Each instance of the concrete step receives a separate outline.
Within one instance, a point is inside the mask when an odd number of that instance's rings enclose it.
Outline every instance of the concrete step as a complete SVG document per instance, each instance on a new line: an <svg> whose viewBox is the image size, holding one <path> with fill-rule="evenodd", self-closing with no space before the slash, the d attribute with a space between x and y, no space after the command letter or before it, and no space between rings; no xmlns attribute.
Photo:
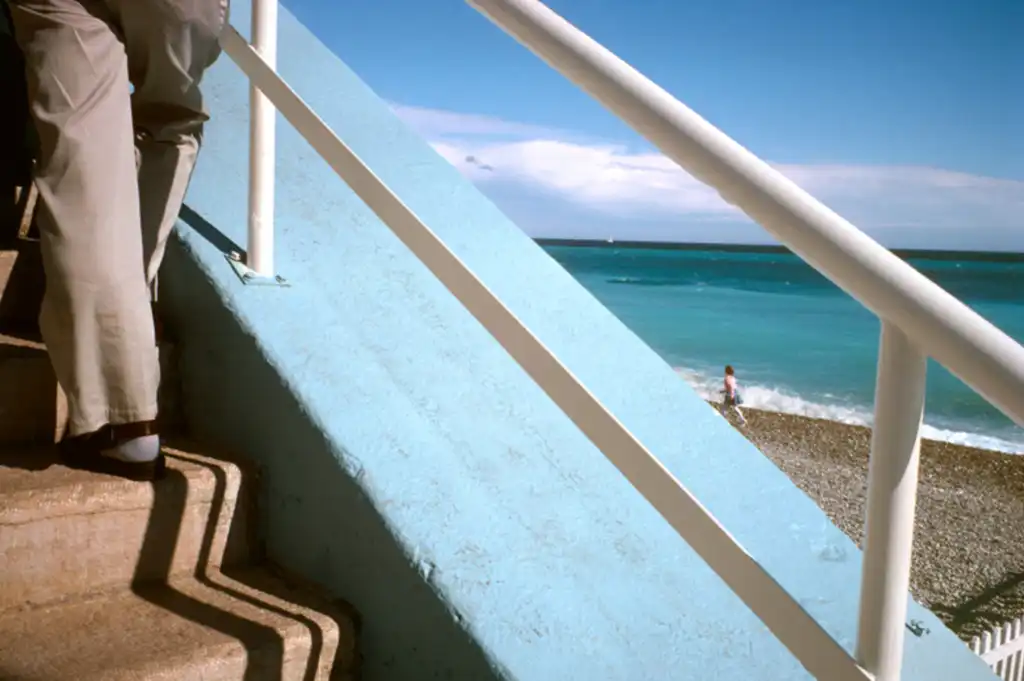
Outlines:
<svg viewBox="0 0 1024 681"><path fill-rule="evenodd" d="M251 534L254 518L248 484L243 495L242 470L235 464L167 447L169 473L165 479L153 484L137 483L106 475L70 469L58 464L53 447L0 451L0 612L20 607L38 605L99 590L129 588L132 584L192 573L202 569L241 565L259 552Z"/></svg>
<svg viewBox="0 0 1024 681"><path fill-rule="evenodd" d="M0 248L0 299L6 290L7 284L9 280L18 256L17 251L11 248Z"/></svg>
<svg viewBox="0 0 1024 681"><path fill-rule="evenodd" d="M354 622L342 608L290 587L266 570L249 569L225 574L214 572L203 578L188 576L173 578L164 584L70 600L49 606L0 614L0 678L26 681L355 681L358 661Z"/></svg>
<svg viewBox="0 0 1024 681"><path fill-rule="evenodd" d="M52 443L62 436L67 417L67 403L65 395L57 383L44 345L26 334L16 335L0 334L0 447ZM161 407L160 419L162 432L175 433L181 428L180 385L177 379L175 347L167 342L159 346L162 378L159 398Z"/></svg>
<svg viewBox="0 0 1024 681"><path fill-rule="evenodd" d="M63 392L59 390L45 347L41 343L27 338L0 334L0 446L11 444L54 443L66 420L66 401Z"/></svg>
<svg viewBox="0 0 1024 681"><path fill-rule="evenodd" d="M42 263L38 241L18 240L8 248L0 248L0 330L34 330L38 328L38 316L45 285Z"/></svg>

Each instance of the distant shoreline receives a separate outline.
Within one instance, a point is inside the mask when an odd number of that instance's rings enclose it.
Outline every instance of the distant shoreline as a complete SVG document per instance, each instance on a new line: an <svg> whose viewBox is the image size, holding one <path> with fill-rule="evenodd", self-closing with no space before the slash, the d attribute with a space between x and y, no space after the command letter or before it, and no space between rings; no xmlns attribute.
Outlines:
<svg viewBox="0 0 1024 681"><path fill-rule="evenodd" d="M592 247L603 248L690 251L704 251L742 253L761 253L794 254L789 248L781 245L755 245L712 243L687 243L648 241L612 241L592 239L566 239L538 238L534 241L542 246ZM971 251L908 249L892 249L893 253L904 259L921 259L926 260L1024 263L1024 253L1008 251Z"/></svg>

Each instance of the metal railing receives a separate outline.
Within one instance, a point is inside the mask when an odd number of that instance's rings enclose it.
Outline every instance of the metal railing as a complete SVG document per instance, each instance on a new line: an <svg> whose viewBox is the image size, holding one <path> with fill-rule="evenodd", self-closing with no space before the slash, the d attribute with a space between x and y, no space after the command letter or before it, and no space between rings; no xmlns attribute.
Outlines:
<svg viewBox="0 0 1024 681"><path fill-rule="evenodd" d="M250 180L248 226L248 240L245 263L256 276L269 278L274 275L273 245L274 241L273 224L275 193L276 115L275 108L255 82L250 82ZM278 0L263 1L254 0L252 10L252 26L253 46L269 69L276 70L278 12Z"/></svg>
<svg viewBox="0 0 1024 681"><path fill-rule="evenodd" d="M223 35L222 46L251 80L252 103L249 266L259 274L272 274L273 114L268 114L268 99L353 190L446 287L787 648L814 677L831 681L899 680L908 594L920 437L928 355L936 359L1017 423L1024 424L1024 348L832 211L537 0L472 0L468 2L637 130L683 168L712 187L882 320L868 484L865 545L856 655L852 658L727 531L700 503L360 159L274 71L277 0L254 0L252 46L230 26Z"/></svg>

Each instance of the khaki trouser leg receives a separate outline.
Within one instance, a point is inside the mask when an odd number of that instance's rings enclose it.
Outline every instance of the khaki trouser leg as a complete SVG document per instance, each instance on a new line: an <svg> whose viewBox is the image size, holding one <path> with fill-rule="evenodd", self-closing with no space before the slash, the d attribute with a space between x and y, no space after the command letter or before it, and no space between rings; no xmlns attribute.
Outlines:
<svg viewBox="0 0 1024 681"><path fill-rule="evenodd" d="M11 5L17 37L25 55L31 108L41 145L37 176L40 199L39 221L43 259L47 282L39 323L58 379L68 396L70 435L92 432L104 425L156 419L159 373L144 262L130 100L127 56L105 5L95 0L18 0Z"/></svg>
<svg viewBox="0 0 1024 681"><path fill-rule="evenodd" d="M135 87L132 100L137 157L144 258L147 280L155 299L157 276L168 239L180 211L200 147L204 122L209 119L199 87L202 74L220 55L219 36L227 20L228 0L107 0L122 30L128 55L130 78Z"/></svg>
<svg viewBox="0 0 1024 681"><path fill-rule="evenodd" d="M159 371L149 302L168 238L181 207L197 155L207 114L198 88L202 74L219 56L219 36L227 20L228 0L15 0L13 7L18 38L26 55L32 109L43 147L39 162L40 220L47 285L40 322L57 376L69 397L69 435L91 432L104 425L156 419ZM129 101L129 80L136 86Z"/></svg>

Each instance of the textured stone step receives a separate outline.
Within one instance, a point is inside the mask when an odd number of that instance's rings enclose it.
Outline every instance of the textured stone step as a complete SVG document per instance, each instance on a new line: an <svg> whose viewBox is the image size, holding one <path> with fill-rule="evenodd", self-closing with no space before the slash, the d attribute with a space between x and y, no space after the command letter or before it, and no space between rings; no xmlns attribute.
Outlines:
<svg viewBox="0 0 1024 681"><path fill-rule="evenodd" d="M0 249L0 298L6 290L7 283L9 280L12 272L18 255L16 251L12 249Z"/></svg>
<svg viewBox="0 0 1024 681"><path fill-rule="evenodd" d="M0 679L32 681L354 681L356 662L354 624L343 609L288 587L265 571L251 569L224 575L215 573L201 580L190 576L172 579L166 584L141 587L134 592L120 592L67 601L42 608L0 614Z"/></svg>
<svg viewBox="0 0 1024 681"><path fill-rule="evenodd" d="M114 477L66 468L56 463L53 446L26 450L0 450L0 612L29 604L39 604L104 588L129 587L132 583L194 572L199 567L242 564L252 553L250 496L242 494L242 473L236 465L170 448L168 477L154 484L133 482Z"/></svg>
<svg viewBox="0 0 1024 681"><path fill-rule="evenodd" d="M52 443L66 420L66 403L63 393L59 391L45 347L40 343L12 336L0 335L0 446L11 444Z"/></svg>
<svg viewBox="0 0 1024 681"><path fill-rule="evenodd" d="M0 446L52 443L61 436L67 417L67 398L57 384L45 347L42 343L22 336L0 334ZM162 430L169 433L176 432L180 428L179 385L175 369L175 347L166 343L159 346L162 378L159 398L161 407L160 421Z"/></svg>
<svg viewBox="0 0 1024 681"><path fill-rule="evenodd" d="M36 329L40 305L45 287L45 282L38 242L19 240L10 249L0 249L0 330L31 330Z"/></svg>

